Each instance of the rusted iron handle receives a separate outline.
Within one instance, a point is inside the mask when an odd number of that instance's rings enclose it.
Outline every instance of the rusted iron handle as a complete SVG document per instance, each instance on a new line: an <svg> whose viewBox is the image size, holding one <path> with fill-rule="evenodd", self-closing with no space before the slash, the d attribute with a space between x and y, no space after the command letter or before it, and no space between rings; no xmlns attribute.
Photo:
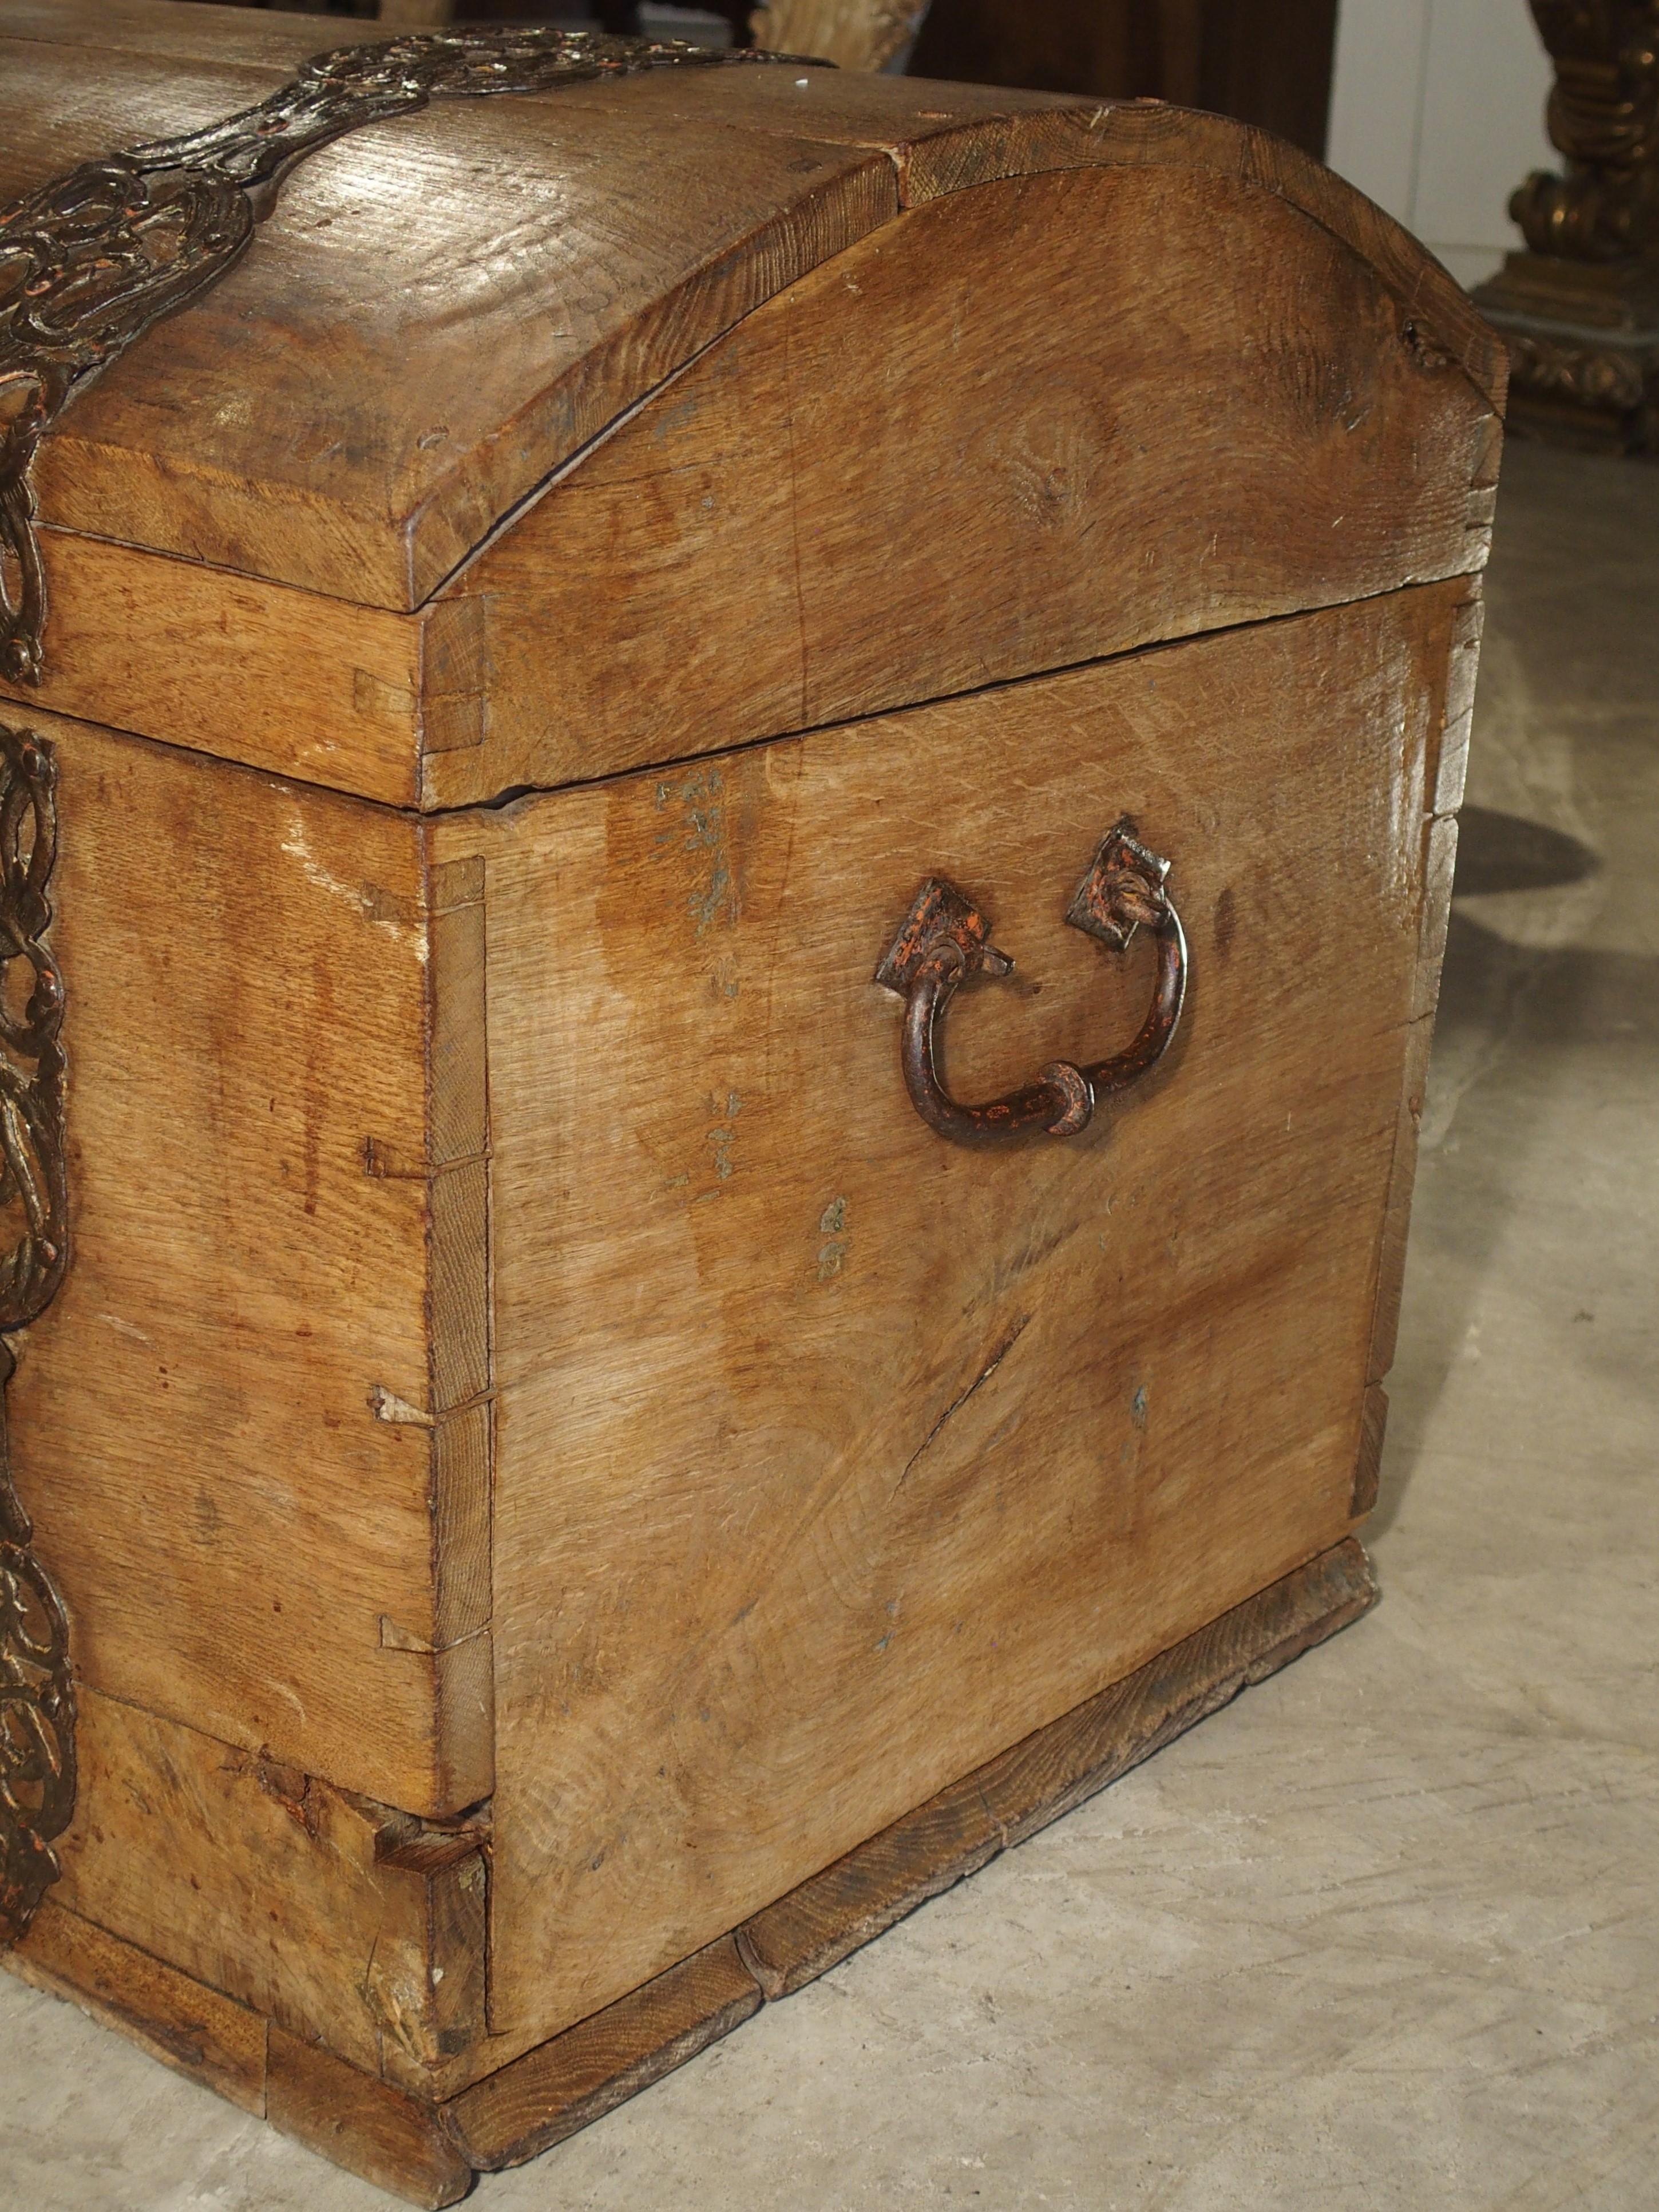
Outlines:
<svg viewBox="0 0 1659 2212"><path fill-rule="evenodd" d="M1105 838L1067 910L1066 921L1122 952L1142 926L1152 931L1157 948L1157 972L1152 1007L1133 1040L1116 1055L1083 1067L1060 1061L1042 1069L1036 1082L984 1105L965 1105L951 1097L939 1075L935 1054L938 1024L960 983L975 975L1007 975L1014 963L989 942L989 921L962 892L940 878L926 881L874 980L906 999L901 1060L907 1089L919 1116L942 1137L972 1147L994 1146L1037 1133L1072 1137L1088 1127L1099 1097L1126 1089L1158 1062L1175 1034L1184 1000L1188 951L1179 917L1164 887L1170 864L1139 842L1127 817Z"/></svg>

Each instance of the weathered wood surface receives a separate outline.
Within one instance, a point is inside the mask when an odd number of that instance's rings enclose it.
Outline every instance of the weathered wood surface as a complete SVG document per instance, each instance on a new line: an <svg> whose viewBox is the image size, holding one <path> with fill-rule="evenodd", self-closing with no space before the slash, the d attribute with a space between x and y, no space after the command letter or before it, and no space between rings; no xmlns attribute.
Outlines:
<svg viewBox="0 0 1659 2212"><path fill-rule="evenodd" d="M880 150L671 117L642 134L636 112L599 103L560 123L554 94L449 104L353 134L301 163L241 264L76 404L41 453L38 478L42 514L65 526L392 607L416 605L519 497L672 370L772 292L896 211L894 170ZM19 35L7 0L0 32L0 204L75 161L228 114L276 88L270 38L228 15L212 61L106 44L100 6L65 6L60 42ZM342 43L341 26L311 23L301 52Z"/></svg>
<svg viewBox="0 0 1659 2212"><path fill-rule="evenodd" d="M983 86L854 74L763 69L694 76L672 72L605 87L582 87L558 98L638 113L647 135L658 116L699 119L881 150L893 165L906 209L999 178L1105 166L1165 167L1226 176L1285 201L1356 252L1397 296L1432 346L1444 351L1494 403L1502 404L1506 358L1502 343L1457 284L1415 238L1346 181L1285 140L1221 116L1154 102L1103 100Z"/></svg>
<svg viewBox="0 0 1659 2212"><path fill-rule="evenodd" d="M30 1984L65 1996L245 2109L270 2117L324 2154L422 2205L453 2202L468 2188L470 2172L520 2163L585 2126L740 2025L763 2001L802 1985L916 1905L1074 1806L1236 1694L1358 1617L1376 1595L1364 1554L1350 1540L1303 1566L921 1808L739 1929L593 2016L434 2106L429 2095L410 2097L50 1900L22 1948L4 1960Z"/></svg>
<svg viewBox="0 0 1659 2212"><path fill-rule="evenodd" d="M474 2172L446 2131L431 2107L273 2025L269 2033L266 2114L271 2124L340 2166L431 2212L456 2203L471 2190Z"/></svg>
<svg viewBox="0 0 1659 2212"><path fill-rule="evenodd" d="M1363 1404L1360 1433L1350 1510L1355 1521L1363 1521L1374 1509L1377 1500L1381 1465L1389 1407L1388 1395L1379 1384L1372 1383L1367 1389Z"/></svg>
<svg viewBox="0 0 1659 2212"><path fill-rule="evenodd" d="M1480 579L1472 579L1453 614L1437 747L1425 795L1425 895L1419 919L1418 956L1413 988L1413 1009L1382 1230L1367 1376L1378 1384L1394 1364L1420 1126L1453 888L1457 830L1455 813L1462 799L1483 611Z"/></svg>
<svg viewBox="0 0 1659 2212"><path fill-rule="evenodd" d="M427 1872L397 1862L408 1817L82 1686L78 1738L82 1777L78 1816L64 1846L61 1904L307 2039L320 2039L361 2067L435 2097L469 2075L451 2063L484 2034L485 1869L477 1850Z"/></svg>
<svg viewBox="0 0 1659 2212"><path fill-rule="evenodd" d="M262 2015L84 1918L50 1896L42 1905L22 1945L3 1954L3 1963L30 1985L66 1997L163 2063L208 2087L244 2111L264 2116L267 2021Z"/></svg>
<svg viewBox="0 0 1659 2212"><path fill-rule="evenodd" d="M31 1985L65 1996L165 2063L295 2137L331 2160L420 2206L435 2208L454 2203L472 2187L473 2172L430 2103L415 2098L276 2025L49 1899L21 1948L4 1954L4 1963Z"/></svg>
<svg viewBox="0 0 1659 2212"><path fill-rule="evenodd" d="M1377 210L1294 150L1213 116L764 67L581 86L534 100L453 105L350 137L301 166L245 262L209 296L150 336L64 416L38 471L55 605L46 705L394 803L444 806L875 710L1224 622L1243 621L1479 564L1490 502L1458 503L1502 380L1501 353L1455 286ZM93 67L75 45L103 15L0 0L0 198L84 154L227 110L267 90L321 31L228 13L210 58L200 27L127 0L113 50ZM420 613L409 612L483 544L502 514L584 450L586 457ZM744 624L746 653L722 652L727 620Z"/></svg>
<svg viewBox="0 0 1659 2212"><path fill-rule="evenodd" d="M939 1788L1340 1536L1349 1522L1379 1250L1417 972L1426 793L1433 786L1452 620L1467 586L1455 581L708 763L432 825L434 854L483 857L494 1190L497 1726L492 2026L514 2039L580 2019L703 1944ZM1182 1037L1164 1067L1080 1143L969 1157L925 1133L898 1080L896 1001L869 978L922 877L943 872L982 902L1026 982L969 993L948 1018L952 1087L984 1096L1056 1057L1092 1058L1138 1023L1146 982L1137 953L1123 975L1060 919L1097 839L1126 806L1162 852L1192 937L1194 987Z"/></svg>
<svg viewBox="0 0 1659 2212"><path fill-rule="evenodd" d="M395 802L447 806L856 714L1465 567L1483 556L1492 416L1463 379L1425 372L1396 333L1397 306L1352 253L1283 202L1217 176L1190 184L1174 170L1106 168L994 186L905 217L762 309L559 483L419 617L400 617L54 531L46 534L56 597L47 703ZM1196 413L1163 363L1171 315L1213 400ZM1237 242L1224 283L1203 259L1222 222ZM1079 223L1112 241L1103 258L1075 253ZM1011 384L998 366L1018 351L1041 368ZM729 651L727 620L742 623L746 650Z"/></svg>
<svg viewBox="0 0 1659 2212"><path fill-rule="evenodd" d="M452 2133L474 2166L489 2169L520 2163L587 2125L729 2033L761 2007L763 1992L740 1958L735 1939L726 1936L596 2015L464 2092L447 2106L445 2118Z"/></svg>
<svg viewBox="0 0 1659 2212"><path fill-rule="evenodd" d="M1109 167L994 185L910 213L766 306L555 487L453 586L479 620L477 742L428 753L425 801L447 806L826 724L1177 636L1374 594L1406 581L1458 573L1484 557L1485 531L1470 529L1470 487L1485 455L1491 408L1455 371L1428 372L1400 333L1401 307L1356 254L1286 203L1229 177ZM1170 371L1170 331L1181 331L1179 375Z"/></svg>
<svg viewBox="0 0 1659 2212"><path fill-rule="evenodd" d="M738 1935L743 1956L769 2000L793 1993L930 1898L1068 1812L1253 1684L1360 1616L1376 1601L1376 1583L1360 1544L1350 1539L1173 1646L1133 1674L958 1782L746 1923Z"/></svg>
<svg viewBox="0 0 1659 2212"><path fill-rule="evenodd" d="M0 683L14 721L46 708L398 806L416 803L428 714L422 704L429 683L434 688L433 736L450 727L436 671L423 667L428 631L447 617L398 615L55 528L40 533L52 596L45 679L36 690Z"/></svg>
<svg viewBox="0 0 1659 2212"><path fill-rule="evenodd" d="M319 24L314 16L298 18L286 13L252 14L241 6L155 4L155 0L7 0L0 34L9 40L99 50L158 62L175 70L181 64L208 64L224 69L261 69L286 77L295 63L319 51L319 29L338 45L353 33L350 23Z"/></svg>
<svg viewBox="0 0 1659 2212"><path fill-rule="evenodd" d="M469 1000L449 933L471 927L463 910L434 924L447 1015L468 1044L434 1026L422 828L414 819L36 712L28 721L58 749L61 836L53 949L68 977L74 1263L52 1328L30 1336L11 1389L16 1478L72 1611L77 1674L94 1687L265 1758L417 1814L448 1814L487 1795L490 1780L487 1466L476 1403L483 1379L483 1170L477 1120L479 978ZM428 1085L461 1103L433 1118L441 1152L428 1159Z"/></svg>

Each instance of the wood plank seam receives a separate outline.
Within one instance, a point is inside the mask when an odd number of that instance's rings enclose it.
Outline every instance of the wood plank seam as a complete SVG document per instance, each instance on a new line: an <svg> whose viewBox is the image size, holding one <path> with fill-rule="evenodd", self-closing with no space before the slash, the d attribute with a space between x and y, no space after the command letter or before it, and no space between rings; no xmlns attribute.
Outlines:
<svg viewBox="0 0 1659 2212"><path fill-rule="evenodd" d="M1479 582L1478 575L1437 577L1403 586L1387 586L1340 600L1230 623L1215 623L1199 633L1159 638L1046 667L1037 672L1002 677L891 707L873 708L848 716L719 743L703 751L653 757L647 767L627 763L589 775L574 775L551 785L512 789L511 800L623 787L647 775L654 781L698 770L715 757L722 765L787 744L921 714L942 705L965 705L1001 695L1016 695L1034 682L1084 674L1140 661L1156 668L1158 657L1177 654L1196 643L1210 643L1255 633L1265 635L1307 619L1310 612L1334 615L1374 604L1434 593L1453 581ZM417 817L424 827L435 827L447 816L459 817L476 810L481 801L438 806Z"/></svg>
<svg viewBox="0 0 1659 2212"><path fill-rule="evenodd" d="M494 1446L495 1427L484 861L477 856L436 862L422 830L422 854L428 945L425 1071L428 1264L426 1291L429 1366L431 1544L438 1753L449 1805L480 1802L493 1787L495 1742L491 1638Z"/></svg>
<svg viewBox="0 0 1659 2212"><path fill-rule="evenodd" d="M1307 1645L1357 1617L1375 1600L1375 1587L1362 1551L1352 1540L1237 1607L951 1788L748 1922L737 1932L743 1954L769 1997L791 1994L922 1903L1081 1803ZM1282 1593L1294 1620L1253 1649L1249 1632L1279 1601Z"/></svg>
<svg viewBox="0 0 1659 2212"><path fill-rule="evenodd" d="M1368 1390L1376 1389L1386 1414L1387 1399L1377 1388L1394 1364L1419 1139L1437 1001L1439 966L1449 922L1455 870L1456 814L1462 795L1484 612L1483 582L1478 570L1468 580L1466 595L1450 609L1446 670L1425 790L1423 831L1423 884L1418 975L1407 1028L1399 1115L1382 1220L1379 1231L1376 1277L1366 1371ZM1358 1504L1369 1484L1370 1503L1375 1503L1377 1468L1366 1468L1366 1454L1371 1448L1370 1416L1362 1411L1353 1506L1356 1519L1371 1507ZM1422 979L1426 971L1433 982L1430 1003L1423 1004ZM1493 466L1490 452L1483 447L1477 471ZM1382 1440L1379 1427L1374 1443L1379 1460Z"/></svg>
<svg viewBox="0 0 1659 2212"><path fill-rule="evenodd" d="M5 1962L26 1984L69 2002L175 2070L201 2081L257 2118L265 2118L265 2072L269 2024L264 2015L49 1898L45 1902L24 1947L5 1954Z"/></svg>
<svg viewBox="0 0 1659 2212"><path fill-rule="evenodd" d="M370 2074L52 1903L9 1966L33 1984L72 1998L172 2064L253 2111L252 2092L182 2033L166 2010L225 2008L213 2016L263 2033L260 2098L272 2122L323 2154L426 2205L453 2203L471 2186L473 2172L520 2163L579 2130L732 2031L766 2002L804 1986L932 1897L1069 1812L1239 1693L1360 1617L1376 1601L1376 1586L1362 1547L1352 1538L1300 1567L949 1789L733 1931L585 2021L436 2104ZM422 1850L438 1876L445 1844L466 1852L459 1869L488 1868L475 1828L412 1823L422 1837L391 1836L387 1855Z"/></svg>
<svg viewBox="0 0 1659 2212"><path fill-rule="evenodd" d="M254 617L273 634L286 623L327 639L343 626L362 628L365 636L340 650L367 654L371 641L385 674L362 670L349 717L353 724L364 714L386 732L373 772L356 785L362 794L385 805L436 811L451 803L435 777L443 763L457 751L477 751L488 733L481 720L471 723L462 739L445 720L448 699L473 696L471 688L434 695L437 718L423 733L427 674L454 670L455 649L424 641L425 625L461 619L448 610L485 609L489 597L445 599L475 563L538 504L656 399L691 372L721 340L703 347L519 501L501 521L462 558L419 609L410 614L367 608L299 587L237 578L245 622ZM179 597L202 590L201 572L178 558L58 531L65 548L58 562L61 591L73 588L79 568L67 558L71 544L82 559L128 563L131 575L121 587L149 608L166 608L177 624ZM139 698L58 695L49 684L46 696L73 719L94 719L103 726L161 743L181 725L176 705L162 716L143 712ZM234 715L239 743L252 745L248 764L325 789L354 787L331 782L331 745L315 759L280 757L275 743L250 740L246 712ZM211 675L217 663L181 643L179 650L144 665L205 667ZM477 672L487 656L486 642L469 626L465 649ZM1476 453L1474 490L1490 464L1484 442ZM253 685L253 700L287 696L277 685ZM313 650L302 665L325 672L333 662ZM178 746L209 757L225 757L223 746ZM1485 558L1485 543L1471 541L1468 556L1472 565ZM292 652L277 655L288 682L293 664ZM776 729L761 732L750 743L796 732ZM962 691L947 689L940 696L973 696L973 687ZM323 726L340 723L341 709L323 717ZM18 701L16 689L0 684L0 695ZM272 728L288 732L294 720L290 714ZM99 588L105 597L118 587L106 578ZM1055 666L1090 665L1066 659ZM459 684L483 680L476 673ZM1213 635L1229 625L1212 625Z"/></svg>
<svg viewBox="0 0 1659 2212"><path fill-rule="evenodd" d="M209 745L195 745L160 736L155 730L101 711L97 714L65 705L52 709L70 723L90 722L122 738L135 738L196 762L222 762L308 790L341 791L320 775L309 775L297 763L228 761L228 757ZM1008 690L1030 680L1029 672L940 693L938 698L917 699L896 707L876 708L848 717L836 716L829 721L772 730L710 748L723 754L740 754L782 739L816 734L820 731L890 718L894 714L916 711L945 699L964 701ZM441 802L424 786L429 780L422 771L423 789L417 793L406 777L401 788L366 790L358 794L387 812L401 813L424 823L477 801ZM1148 654L1177 650L1192 641L1187 636L1152 640L1074 660L1063 660L1041 671L1042 675L1072 673ZM422 1179L448 1166L465 1167L466 1158L443 1164L406 1164L372 1147L365 1158L365 1171L378 1177ZM526 511L640 410L635 410L607 429L513 510L507 525L516 526ZM1264 629L1302 618L1306 610L1296 609L1230 623L1223 622L1210 625L1202 635L1213 639L1251 629ZM537 790L574 790L621 782L641 771L635 765L624 765L586 776L578 775ZM666 753L651 762L651 774L670 775L695 766L708 757L707 752ZM1389 585L1330 604L1330 611L1394 595L1400 586ZM161 561L172 567L189 568L175 556L146 553L135 548L115 548L137 562ZM448 588L479 554L488 550L497 533L492 533L440 588ZM35 702L27 696L0 681L0 699L33 707ZM250 592L267 590L293 596L296 587L259 585L256 580L238 579ZM418 623L435 603L430 601L414 615L387 615L381 617L389 623ZM428 747L423 753L411 750L411 761L441 760L445 749ZM1479 650L1480 633L1478 617L1472 635L1455 639L1456 645ZM664 382L663 390L694 368L702 356L699 354ZM1478 588L1469 605L1479 610L1478 571L1470 571L1471 580ZM1406 590L1432 590L1435 581L1405 586ZM330 605L346 605L350 603L327 601ZM1441 805L1437 811L1455 811Z"/></svg>

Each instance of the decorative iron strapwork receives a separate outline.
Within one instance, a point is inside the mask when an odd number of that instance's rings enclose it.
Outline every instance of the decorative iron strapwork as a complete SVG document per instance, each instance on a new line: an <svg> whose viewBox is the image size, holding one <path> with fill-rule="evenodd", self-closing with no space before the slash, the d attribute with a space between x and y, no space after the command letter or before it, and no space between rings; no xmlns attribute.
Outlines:
<svg viewBox="0 0 1659 2212"><path fill-rule="evenodd" d="M46 942L52 915L47 893L56 854L56 766L45 742L0 723L0 1394L16 1364L7 1335L37 1320L62 1282L68 1258L62 981ZM52 1846L70 1822L76 1797L75 1716L65 1613L60 1596L33 1549L33 1529L14 1489L3 1395L0 1395L0 1948L21 1936L60 1869Z"/></svg>
<svg viewBox="0 0 1659 2212"><path fill-rule="evenodd" d="M204 129L85 162L0 211L0 673L15 684L40 681L48 598L30 478L37 447L66 404L154 324L206 291L238 261L289 170L307 154L354 129L422 108L435 99L533 94L576 82L669 67L788 62L793 58L747 49L709 50L678 42L507 27L423 33L327 52L304 64L289 83L256 106Z"/></svg>

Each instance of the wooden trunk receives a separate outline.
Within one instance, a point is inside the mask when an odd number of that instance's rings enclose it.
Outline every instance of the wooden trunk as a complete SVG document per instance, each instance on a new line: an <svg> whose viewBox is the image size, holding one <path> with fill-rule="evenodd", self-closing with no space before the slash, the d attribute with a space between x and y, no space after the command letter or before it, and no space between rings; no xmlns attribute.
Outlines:
<svg viewBox="0 0 1659 2212"><path fill-rule="evenodd" d="M50 597L40 682L1 685L0 720L56 763L51 956L66 982L68 1273L26 1337L8 1399L15 1488L69 1622L79 1793L53 1883L10 1960L355 2169L431 2205L592 2119L1362 1610L1373 1591L1354 1530L1372 1502L1461 786L1502 403L1502 353L1443 272L1378 211L1295 150L1215 117L744 62L413 105L318 149L266 198L246 252L61 409L32 471ZM319 42L316 22L147 1L0 0L0 198L21 198L107 150L202 127L277 93ZM1023 1139L966 1145L927 1125L900 1053L921 1000L875 975L926 881L955 885L970 920L934 961L950 1094L1026 1099ZM1125 816L1133 942L1067 927L1068 902ZM1079 1076L1126 1044L1176 958L1185 918L1185 1012L1137 1081ZM987 926L1017 967L975 975Z"/></svg>

